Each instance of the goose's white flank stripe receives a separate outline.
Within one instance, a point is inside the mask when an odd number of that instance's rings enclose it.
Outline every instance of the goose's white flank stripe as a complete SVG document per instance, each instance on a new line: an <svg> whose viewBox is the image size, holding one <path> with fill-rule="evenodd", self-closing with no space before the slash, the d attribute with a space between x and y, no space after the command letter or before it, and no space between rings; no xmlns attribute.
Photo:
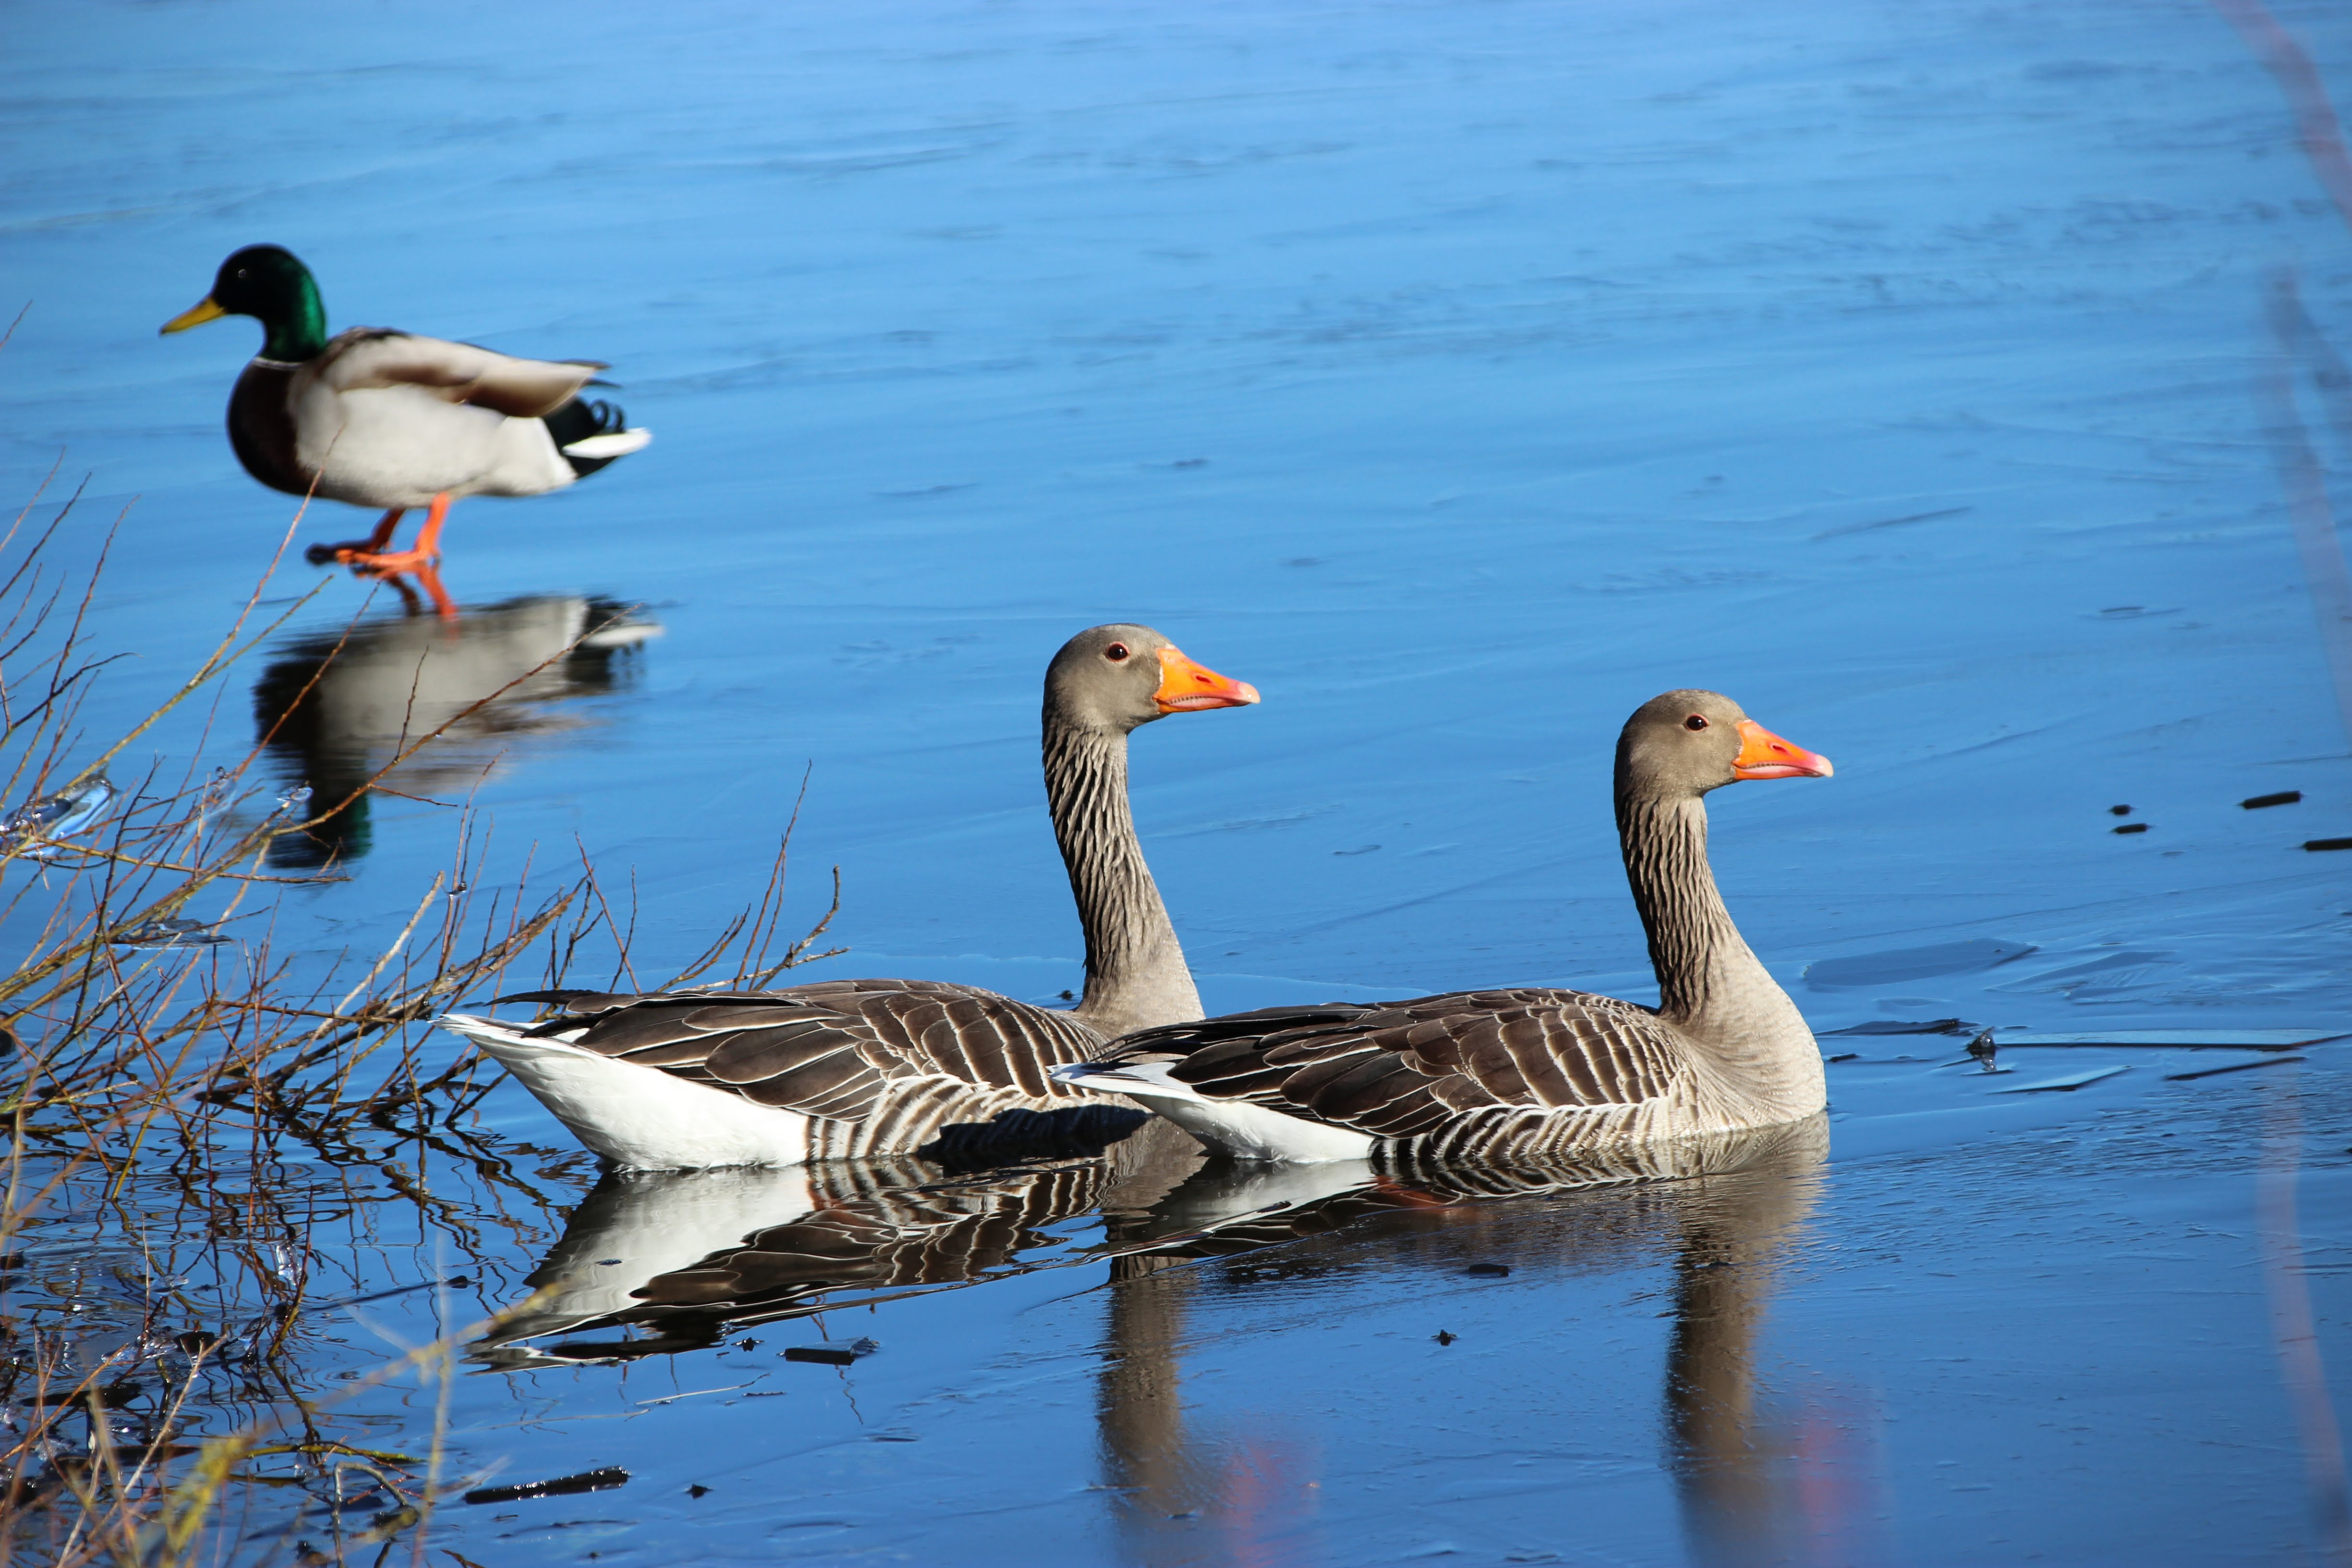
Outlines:
<svg viewBox="0 0 2352 1568"><path fill-rule="evenodd" d="M1084 1063L1055 1069L1055 1078L1076 1088L1124 1095L1167 1118L1217 1152L1234 1159L1311 1163L1360 1160L1370 1154L1376 1140L1360 1131L1313 1121L1241 1100L1214 1100L1170 1076L1171 1064L1165 1061L1145 1061L1124 1067L1108 1063Z"/></svg>
<svg viewBox="0 0 2352 1568"><path fill-rule="evenodd" d="M510 1026L459 1013L440 1017L440 1025L478 1044L509 1071L589 1149L623 1168L656 1169L710 1166L798 1164L808 1156L808 1117L793 1110L761 1105L736 1095L551 1038L527 1038Z"/></svg>

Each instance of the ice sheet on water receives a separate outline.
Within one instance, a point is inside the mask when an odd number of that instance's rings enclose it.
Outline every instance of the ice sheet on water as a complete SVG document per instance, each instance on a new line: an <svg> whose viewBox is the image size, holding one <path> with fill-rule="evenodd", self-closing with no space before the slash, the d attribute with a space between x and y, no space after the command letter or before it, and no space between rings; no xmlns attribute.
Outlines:
<svg viewBox="0 0 2352 1568"><path fill-rule="evenodd" d="M1809 965L1803 973L1807 984L1817 989L1838 989L1897 984L1919 979L1990 969L2035 952L2033 942L1977 939L1826 961Z"/></svg>
<svg viewBox="0 0 2352 1568"><path fill-rule="evenodd" d="M156 948L219 945L231 943L235 939L215 931L208 922L178 917L160 917L142 922L117 934L113 941L115 946Z"/></svg>

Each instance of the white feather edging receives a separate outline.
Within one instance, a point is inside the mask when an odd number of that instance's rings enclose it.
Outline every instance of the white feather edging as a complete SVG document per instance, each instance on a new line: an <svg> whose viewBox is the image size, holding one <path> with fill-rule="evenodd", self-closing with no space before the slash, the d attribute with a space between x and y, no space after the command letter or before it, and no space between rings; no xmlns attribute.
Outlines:
<svg viewBox="0 0 2352 1568"><path fill-rule="evenodd" d="M635 452L649 445L653 437L649 429L634 427L623 431L602 434L583 438L562 447L561 450L566 456L591 459L617 458Z"/></svg>

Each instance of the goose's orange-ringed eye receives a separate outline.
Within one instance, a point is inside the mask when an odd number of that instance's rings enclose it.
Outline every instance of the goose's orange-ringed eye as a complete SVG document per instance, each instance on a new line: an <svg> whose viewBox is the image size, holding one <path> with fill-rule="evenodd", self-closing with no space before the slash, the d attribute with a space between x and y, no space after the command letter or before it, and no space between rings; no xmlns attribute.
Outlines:
<svg viewBox="0 0 2352 1568"><path fill-rule="evenodd" d="M1708 720L1703 715L1695 713L1688 716L1684 721L1686 729L1695 731L1703 731L1708 728Z"/></svg>
<svg viewBox="0 0 2352 1568"><path fill-rule="evenodd" d="M1129 650L1124 643L1113 642L1105 650L1105 657L1113 662L1125 661L1129 656Z"/></svg>

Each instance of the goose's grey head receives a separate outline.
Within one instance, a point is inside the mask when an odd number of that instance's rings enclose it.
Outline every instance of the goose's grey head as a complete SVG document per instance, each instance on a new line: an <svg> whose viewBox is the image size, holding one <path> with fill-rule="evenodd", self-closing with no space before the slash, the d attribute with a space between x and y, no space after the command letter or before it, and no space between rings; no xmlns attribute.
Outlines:
<svg viewBox="0 0 2352 1568"><path fill-rule="evenodd" d="M1657 696L1631 715L1621 733L1615 762L1618 795L1693 798L1740 780L1831 776L1833 770L1830 760L1778 737L1748 718L1733 700L1710 690L1682 689Z"/></svg>
<svg viewBox="0 0 2352 1568"><path fill-rule="evenodd" d="M1074 637L1059 650L1048 668L1045 689L1046 710L1080 728L1125 732L1170 713L1257 703L1260 696L1253 686L1225 678L1193 662L1157 630L1139 625L1115 624L1093 627Z"/></svg>

